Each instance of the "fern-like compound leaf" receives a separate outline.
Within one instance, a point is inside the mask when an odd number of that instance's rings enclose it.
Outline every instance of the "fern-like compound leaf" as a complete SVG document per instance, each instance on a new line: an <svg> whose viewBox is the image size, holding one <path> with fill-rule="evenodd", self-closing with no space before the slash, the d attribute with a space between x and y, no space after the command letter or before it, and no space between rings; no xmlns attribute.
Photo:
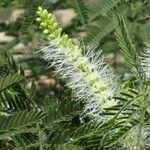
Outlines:
<svg viewBox="0 0 150 150"><path fill-rule="evenodd" d="M109 11L116 6L118 6L116 5L122 1L120 0L100 0L100 2L99 0L95 6L94 4L94 6L91 10L90 8L91 13L90 16L90 20L92 20L96 18L97 16L102 15L102 16L106 16L106 15L108 12Z"/></svg>
<svg viewBox="0 0 150 150"><path fill-rule="evenodd" d="M6 115L0 116L0 125L1 123L0 130L0 134L2 131L2 133L7 131L8 132L13 129L18 130L23 127L26 127L27 125L31 125L31 124L39 122L39 121L45 117L46 117L46 114L41 111L35 110L27 111L26 109L25 111L15 112L15 113L10 115Z"/></svg>
<svg viewBox="0 0 150 150"><path fill-rule="evenodd" d="M17 83L23 80L24 78L24 77L16 73L17 74L10 74L6 76L0 76L0 92L13 85L16 83Z"/></svg>
<svg viewBox="0 0 150 150"><path fill-rule="evenodd" d="M135 68L137 65L137 53L135 48L134 45L133 45L127 29L125 22L123 17L119 15L117 15L116 18L117 23L116 30L116 38L120 46L122 53L124 56L125 61L128 67L131 69Z"/></svg>

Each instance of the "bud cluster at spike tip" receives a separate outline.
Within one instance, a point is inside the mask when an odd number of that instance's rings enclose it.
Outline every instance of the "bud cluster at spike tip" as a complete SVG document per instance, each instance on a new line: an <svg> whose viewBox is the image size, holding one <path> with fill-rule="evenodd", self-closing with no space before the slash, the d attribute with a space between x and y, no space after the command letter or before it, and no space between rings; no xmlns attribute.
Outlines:
<svg viewBox="0 0 150 150"><path fill-rule="evenodd" d="M116 84L116 81L111 69L103 62L104 58L100 56L101 60L99 61L95 58L95 60L91 63L89 58L83 55L82 52L81 48L73 43L73 41L66 34L62 33L62 29L55 20L52 14L49 14L47 10L40 7L39 7L37 12L37 16L38 16L36 20L40 25L41 30L42 28L44 35L45 33L47 37L50 42L58 46L58 50L60 54L60 55L64 53L66 58L61 60L61 64L58 63L60 63L60 56L58 56L58 53L54 48L50 50L51 49L44 49L45 57L47 59L51 59L50 57L53 55L57 54L55 57L56 58L54 64L60 66L58 67L54 67L58 68L58 72L60 72L64 69L60 67L64 66L65 67L65 65L64 65L66 60L72 64L75 68L76 71L77 69L83 76L82 80L83 79L88 87L92 90L88 94L89 94L94 93L92 94L96 97L96 101L94 97L94 100L93 100L89 98L89 102L87 102L87 106L86 110L90 110L94 111L91 113L98 111L94 109L98 109L102 110L104 108L109 107L116 104L116 103L113 98L110 101L110 97L112 97L114 93ZM85 90L81 89L80 89L83 85L79 86L77 90L76 90L78 94L84 93L82 94L84 95L80 97L84 97L87 95ZM75 82L71 80L75 80L70 78L70 82L68 85L73 89L77 89L77 84L74 84ZM65 69L67 70L66 75L70 76L74 76L70 74L74 74L74 73L70 71L70 70L74 70L73 68L69 70ZM93 59L94 59L94 58L93 54L89 53L89 54L93 56L88 56ZM93 104L93 103L97 103L98 104Z"/></svg>
<svg viewBox="0 0 150 150"><path fill-rule="evenodd" d="M75 46L72 41L68 36L69 35L65 34L61 35L62 31L62 28L59 26L54 17L51 13L47 13L49 12L45 9L41 9L43 8L39 7L37 12L38 18L36 18L36 21L40 23L40 28L44 30L43 33L47 35L48 40L53 40L53 39L61 37L60 41L61 39L60 44L61 44L65 47L67 47L69 44L69 47L75 48Z"/></svg>

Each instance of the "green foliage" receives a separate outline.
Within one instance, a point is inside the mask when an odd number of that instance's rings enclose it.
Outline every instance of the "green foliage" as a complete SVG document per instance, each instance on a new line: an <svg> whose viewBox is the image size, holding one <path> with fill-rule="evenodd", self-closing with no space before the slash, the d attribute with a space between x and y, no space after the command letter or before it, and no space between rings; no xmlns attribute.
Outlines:
<svg viewBox="0 0 150 150"><path fill-rule="evenodd" d="M27 111L23 111L15 113L11 115L2 116L0 119L1 126L0 128L0 132L2 133L10 130L15 129L19 130L19 128L23 128L24 126L24 129L27 125L31 125L31 124L39 122L43 117L45 117L46 114L45 114L41 112L37 112L37 110L33 111L31 111L25 110Z"/></svg>
<svg viewBox="0 0 150 150"><path fill-rule="evenodd" d="M0 2L0 8L3 7L1 8L5 8L9 6L17 3L17 0L4 0Z"/></svg>
<svg viewBox="0 0 150 150"><path fill-rule="evenodd" d="M0 77L0 83L1 87L0 88L0 92L11 86L16 83L17 83L23 80L25 78L17 74L12 74L14 75L10 74L8 75L4 77Z"/></svg>
<svg viewBox="0 0 150 150"><path fill-rule="evenodd" d="M18 142L16 139L17 135L18 137L25 133L32 134L38 133L38 128L36 127L37 123L40 123L42 119L43 119L47 116L47 112L42 110L41 109L36 103L33 99L32 95L27 90L24 85L25 85L25 81L24 72L21 67L19 69L11 54L4 51L1 51L0 60L0 70L1 68L0 77L0 125L1 123L0 130L0 143L2 149L7 149L8 147L4 144L6 140L10 141L7 143L13 143L11 142L17 143L14 145L21 147L21 149L25 146L21 145L21 144L24 139L20 139ZM31 143L30 147L33 143L35 138L32 139ZM9 145L11 146L15 148L13 145Z"/></svg>
<svg viewBox="0 0 150 150"><path fill-rule="evenodd" d="M121 3L121 0L101 0L103 1L98 1L90 10L90 15L89 13L90 18L90 22L91 21L98 17L102 15L103 16L107 16L108 12L112 9L116 7L117 7L118 3Z"/></svg>
<svg viewBox="0 0 150 150"><path fill-rule="evenodd" d="M117 20L118 18L117 23L118 21L118 27L116 27L116 37L120 47L121 47L122 54L124 55L124 58L126 62L130 69L131 68L135 68L137 64L137 52L133 44L132 43L131 38L130 40L129 34L127 30L127 28L124 21L122 17L118 15L117 18L118 16Z"/></svg>
<svg viewBox="0 0 150 150"><path fill-rule="evenodd" d="M85 38L85 42L88 43L89 43L89 45L93 43L98 43L100 41L107 35L111 32L112 32L114 28L113 26L113 22L111 18L102 16L99 16L99 20L98 20L96 25L89 25L88 28L88 32L86 37Z"/></svg>
<svg viewBox="0 0 150 150"><path fill-rule="evenodd" d="M5 52L1 54L1 66L0 66L3 71L1 71L0 86L0 125L1 123L0 130L0 143L2 149L8 148L6 143L9 143L9 149L31 149L44 147L42 148L47 149L73 149L80 148L80 146L74 145L70 143L66 144L64 143L70 139L73 132L80 124L79 116L82 104L75 105L72 99L70 91L67 92L66 95L56 98L44 97L46 96L40 98L36 93L35 85L33 83L29 92L24 85L26 85L25 82L24 72L22 68L18 69L16 63L8 53Z"/></svg>
<svg viewBox="0 0 150 150"><path fill-rule="evenodd" d="M79 13L80 14L82 14L82 8L85 13L81 17L81 15L76 16L81 19L79 20L86 20L86 25L84 22L84 31L88 31L85 37L84 38L85 44L90 45L94 43L99 43L101 44L104 51L108 51L107 49L109 49L109 51L114 51L114 52L119 51L115 40L114 39L114 29L115 29L113 16L117 14L118 13L125 17L129 32L132 35L131 38L138 48L139 48L143 47L142 42L147 41L149 41L149 32L150 34L149 27L149 19L148 14L150 13L149 8L149 4L148 0L141 1L137 1L111 0L101 0L91 6L83 4L85 6L80 8ZM78 12L78 10L75 4L74 7ZM77 26L81 26L81 24L76 24ZM111 45L108 47L109 43Z"/></svg>
<svg viewBox="0 0 150 150"><path fill-rule="evenodd" d="M79 22L80 23L81 23L84 27L87 22L87 16L88 18L87 13L87 8L85 6L84 2L81 0L74 0L70 2L70 4L75 10L78 14Z"/></svg>

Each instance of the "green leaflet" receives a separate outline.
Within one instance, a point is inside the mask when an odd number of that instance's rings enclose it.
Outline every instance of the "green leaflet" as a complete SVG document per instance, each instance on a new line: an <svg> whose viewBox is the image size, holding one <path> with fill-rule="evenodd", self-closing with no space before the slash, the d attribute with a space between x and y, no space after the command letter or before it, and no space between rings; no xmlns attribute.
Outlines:
<svg viewBox="0 0 150 150"><path fill-rule="evenodd" d="M29 111L25 110L26 111L15 112L14 114L10 115L1 116L0 119L0 132L4 132L12 130L12 129L19 130L19 128L26 127L24 126L30 125L34 123L36 123L43 119L45 116L46 118L46 113L41 112L43 111L33 110Z"/></svg>
<svg viewBox="0 0 150 150"><path fill-rule="evenodd" d="M93 7L93 8L90 9L90 13L89 16L90 20L92 20L96 18L96 17L100 15L105 16L106 16L106 15L108 12L109 11L116 6L116 8L119 2L120 4L121 0L101 0L97 2Z"/></svg>
<svg viewBox="0 0 150 150"><path fill-rule="evenodd" d="M13 85L14 84L19 82L23 80L25 78L17 73L14 74L10 74L6 76L0 76L0 92Z"/></svg>
<svg viewBox="0 0 150 150"><path fill-rule="evenodd" d="M128 32L125 22L122 16L117 15L116 17L117 25L115 31L116 29L116 38L118 42L121 49L122 53L124 56L125 61L128 67L131 68L131 69L136 67L137 65L137 52L134 46L135 45L133 45Z"/></svg>

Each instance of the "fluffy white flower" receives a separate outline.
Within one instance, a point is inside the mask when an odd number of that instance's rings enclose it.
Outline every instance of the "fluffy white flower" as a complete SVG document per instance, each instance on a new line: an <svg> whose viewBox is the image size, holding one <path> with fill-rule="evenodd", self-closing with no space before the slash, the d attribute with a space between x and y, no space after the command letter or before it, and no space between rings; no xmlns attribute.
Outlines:
<svg viewBox="0 0 150 150"><path fill-rule="evenodd" d="M37 20L40 24L41 28L43 28L44 32L47 36L50 41L47 46L44 47L40 50L43 54L43 58L51 62L51 66L55 67L55 72L61 75L61 78L65 79L67 83L67 86L73 89L75 95L78 100L84 100L85 105L84 114L87 114L94 118L98 118L98 121L101 117L98 115L106 108L116 104L113 98L114 94L116 91L116 86L117 80L113 73L112 69L109 66L105 61L105 58L101 54L101 50L99 53L95 53L94 50L87 50L87 52L84 56L82 53L82 49L74 44L72 40L65 34L61 34L62 29L58 25L52 17L52 15L48 15L48 12L39 8L39 11L36 13L40 16Z"/></svg>
<svg viewBox="0 0 150 150"><path fill-rule="evenodd" d="M84 114L87 114L94 118L100 118L99 115L103 110L103 109L111 106L116 104L116 103L113 98L115 91L116 93L116 89L115 89L117 81L110 67L105 63L104 59L101 55L101 53L97 54L94 55L94 52L88 53L87 55L83 56L79 51L69 50L68 50L59 44L60 39L57 39L50 41L48 46L42 48L41 51L43 54L43 58L51 62L51 66L55 67L55 73L60 74L61 78L65 79L67 83L67 86L74 90L75 97L79 100L84 100L85 104L85 107ZM72 58L74 55L75 57L74 59ZM78 57L76 57L77 54Z"/></svg>

